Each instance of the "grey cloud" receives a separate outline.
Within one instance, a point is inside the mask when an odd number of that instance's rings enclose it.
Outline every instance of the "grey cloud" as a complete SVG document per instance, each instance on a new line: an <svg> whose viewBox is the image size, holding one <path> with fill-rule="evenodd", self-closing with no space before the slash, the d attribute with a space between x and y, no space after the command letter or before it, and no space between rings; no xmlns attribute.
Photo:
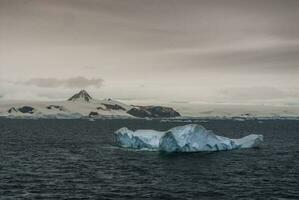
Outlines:
<svg viewBox="0 0 299 200"><path fill-rule="evenodd" d="M191 102L187 101L171 101L168 103L179 104L189 104Z"/></svg>
<svg viewBox="0 0 299 200"><path fill-rule="evenodd" d="M297 55L299 47L290 44L290 51L287 45L279 45L266 49L262 47L246 50L247 46L241 43L236 45L239 41L248 41L262 44L270 38L274 38L291 43L299 40L299 28L297 24L299 17L299 0L246 0L242 1L236 0L190 0L182 1L166 0L162 1L156 0L149 1L139 0L102 0L98 1L90 0L46 0L42 1L34 0L21 1L15 0L0 0L0 25L3 29L3 46L16 43L20 49L19 43L31 46L40 45L46 49L50 46L72 46L76 52L76 47L85 46L101 46L107 54L101 60L108 60L105 64L117 65L114 58L124 55L120 62L131 70L138 68L140 72L146 73L148 55L153 55L150 65L158 73L168 66L172 68L178 68L182 70L186 68L220 68L229 71L241 71L249 66L253 70L259 70L260 66L268 63L270 69L275 65L287 72L297 66L298 60ZM228 47L222 51L208 51L203 54L192 54L192 50L200 49L205 51L215 46ZM178 52L165 55L159 51L178 48ZM91 49L89 54L98 56L97 49ZM136 52L144 52L144 55L135 56ZM84 56L80 55L79 60L84 60ZM234 44L234 50L228 48ZM92 59L85 57L86 62ZM187 53L183 49L191 49ZM71 59L77 60L75 55ZM133 64L129 63L133 59Z"/></svg>
<svg viewBox="0 0 299 200"><path fill-rule="evenodd" d="M208 89L189 100L195 100L216 88L233 84L251 87L258 85L265 86L294 87L298 85L299 67L299 25L299 0L293 0L174 0L41 0L0 0L0 24L1 34L0 38L1 48L0 77L8 77L14 80L23 80L35 77L40 77L26 81L25 85L34 85L40 87L35 89L54 88L59 87L63 89L90 86L99 87L103 84L101 79L87 79L82 77L91 77L95 74L101 74L112 88L116 88L111 96L119 96L119 83L126 82L123 89L129 91L136 86L142 85L144 80L151 83L139 88L130 95L140 98L148 95L148 91L155 91L156 96L167 95L163 91L168 91L167 86L161 84L157 87L152 84L166 81L170 84L181 84L182 90L187 94L178 93L176 87L169 87L169 91L177 95L168 97L183 99L188 95L193 96L194 91L189 88L200 88L204 79L208 80L203 85L214 84L213 89ZM267 97L277 98L278 94L287 96L292 94L265 88ZM70 73L83 76L69 79L39 78L44 76L65 78ZM236 97L243 93L230 90L223 98ZM250 93L257 98L265 97L262 91L258 94ZM256 78L250 79L260 74L260 83ZM123 97L129 94L123 92Z"/></svg>
<svg viewBox="0 0 299 200"><path fill-rule="evenodd" d="M90 79L80 76L76 77L66 79L46 78L37 78L31 79L25 82L25 84L29 85L33 85L39 87L53 88L57 87L74 88L83 88L93 86L91 87L96 87L98 88L102 86L103 81L104 80L100 78L94 79Z"/></svg>
<svg viewBox="0 0 299 200"><path fill-rule="evenodd" d="M273 87L232 87L230 88L220 89L218 94L220 95L221 99L225 100L230 99L234 99L238 101L243 100L250 101L255 100L259 100L282 99L286 97L299 97L299 93L294 93L293 91L289 90L283 90Z"/></svg>
<svg viewBox="0 0 299 200"><path fill-rule="evenodd" d="M211 69L217 69L229 73L236 72L241 73L245 71L262 74L265 73L294 73L299 72L298 62L299 64L299 43L297 39L296 41L291 41L279 43L274 41L273 44L269 44L264 46L259 44L249 46L243 45L238 45L234 46L233 44L227 47L214 48L208 49L180 49L169 51L165 51L163 59L168 59L170 55L175 57L174 59L177 63L181 63L185 68L198 69L209 67Z"/></svg>
<svg viewBox="0 0 299 200"><path fill-rule="evenodd" d="M46 0L42 1L30 0L26 3L14 0L2 0L3 21L17 19L19 28L23 28L22 32L30 32L47 42L51 45L55 41L72 45L77 44L91 45L112 43L118 45L131 46L149 50L157 50L161 48L208 44L216 42L231 42L238 38L262 36L292 37L298 38L299 30L297 24L299 4L297 0L258 0L244 1L232 0L220 1L196 0L177 1L171 0L157 1L127 0L119 1L103 0L99 1L89 0L74 0L70 1ZM31 32L29 27L38 28L38 32ZM20 38L24 38L20 32Z"/></svg>

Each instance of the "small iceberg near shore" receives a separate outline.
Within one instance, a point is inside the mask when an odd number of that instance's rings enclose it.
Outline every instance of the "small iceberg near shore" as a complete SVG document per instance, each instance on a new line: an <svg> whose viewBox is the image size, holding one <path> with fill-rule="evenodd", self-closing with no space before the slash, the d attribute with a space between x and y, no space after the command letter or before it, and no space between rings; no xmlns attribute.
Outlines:
<svg viewBox="0 0 299 200"><path fill-rule="evenodd" d="M258 147L263 141L263 135L251 134L242 138L238 139L232 139L225 137L219 136L215 134L211 131L204 128L203 126L195 124L190 124L188 125L175 127L166 131L144 130L140 130L132 131L125 127L120 129L115 132L116 140L118 144L123 147L136 149L147 150L156 150L168 152L187 152L210 151L217 151L238 149L247 148L251 148Z"/></svg>

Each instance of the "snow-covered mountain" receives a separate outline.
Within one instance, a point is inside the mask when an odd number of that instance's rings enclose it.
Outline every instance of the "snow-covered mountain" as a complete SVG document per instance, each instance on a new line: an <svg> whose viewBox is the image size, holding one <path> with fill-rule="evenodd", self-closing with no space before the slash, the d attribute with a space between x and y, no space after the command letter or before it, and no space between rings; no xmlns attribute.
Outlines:
<svg viewBox="0 0 299 200"><path fill-rule="evenodd" d="M71 97L66 101L40 102L26 102L22 101L8 102L0 102L0 116L4 117L17 118L77 118L88 117L92 118L111 117L125 118L130 117L141 117L139 118L148 117L154 118L165 117L176 117L181 115L173 109L168 107L158 106L131 106L115 100L109 99L98 100L91 97L84 89L79 92Z"/></svg>
<svg viewBox="0 0 299 200"><path fill-rule="evenodd" d="M41 101L37 102L29 101L0 101L0 117L19 118L91 118L131 118L135 117L140 118L170 118L182 116L188 118L192 117L199 118L259 118L294 118L299 119L299 106L286 106L252 105L214 104L194 104L188 103L172 104L164 106L146 106L130 105L111 99L98 100L91 97L85 90L82 90L65 101Z"/></svg>

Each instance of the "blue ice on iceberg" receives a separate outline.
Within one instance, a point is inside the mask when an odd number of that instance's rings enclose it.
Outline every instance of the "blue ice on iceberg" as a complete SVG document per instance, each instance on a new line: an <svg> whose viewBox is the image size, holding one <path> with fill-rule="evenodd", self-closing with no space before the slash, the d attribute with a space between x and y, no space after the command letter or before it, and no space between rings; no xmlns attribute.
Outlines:
<svg viewBox="0 0 299 200"><path fill-rule="evenodd" d="M115 132L116 140L119 145L123 147L138 149L149 150L158 150L168 152L186 152L209 151L217 151L237 149L258 147L263 141L263 135L251 134L242 138L238 139L232 139L225 137L219 136L215 134L211 131L204 128L203 126L195 124L190 124L188 125L175 127L167 131L143 130L139 130L133 131L126 128L125 127L120 129Z"/></svg>

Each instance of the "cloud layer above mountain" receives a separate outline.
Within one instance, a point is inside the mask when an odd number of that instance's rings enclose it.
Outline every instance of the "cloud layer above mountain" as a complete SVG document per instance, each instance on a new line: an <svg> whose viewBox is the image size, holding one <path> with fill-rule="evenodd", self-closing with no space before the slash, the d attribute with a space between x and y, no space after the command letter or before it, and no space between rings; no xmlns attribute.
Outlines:
<svg viewBox="0 0 299 200"><path fill-rule="evenodd" d="M75 88L79 89L82 88L91 87L89 86L98 88L102 86L103 80L99 78L95 79L90 79L80 76L77 77L65 79L47 78L34 78L29 80L24 83L28 85L33 85L39 87L54 88L58 87Z"/></svg>
<svg viewBox="0 0 299 200"><path fill-rule="evenodd" d="M7 91L20 87L11 83L23 82L31 91L32 87L57 88L62 93L63 89L81 88L86 87L101 88L101 95L106 95L125 98L169 99L169 101L200 100L214 101L220 99L246 101L244 91L249 88L259 88L249 90L251 95L247 100L253 101L259 99L277 99L278 94L287 101L297 95L296 89L299 84L299 0L187 0L181 1L171 0L23 0L0 0L0 79L8 81L0 87ZM102 80L96 77L105 78L105 86ZM238 92L233 88L241 88Z"/></svg>

